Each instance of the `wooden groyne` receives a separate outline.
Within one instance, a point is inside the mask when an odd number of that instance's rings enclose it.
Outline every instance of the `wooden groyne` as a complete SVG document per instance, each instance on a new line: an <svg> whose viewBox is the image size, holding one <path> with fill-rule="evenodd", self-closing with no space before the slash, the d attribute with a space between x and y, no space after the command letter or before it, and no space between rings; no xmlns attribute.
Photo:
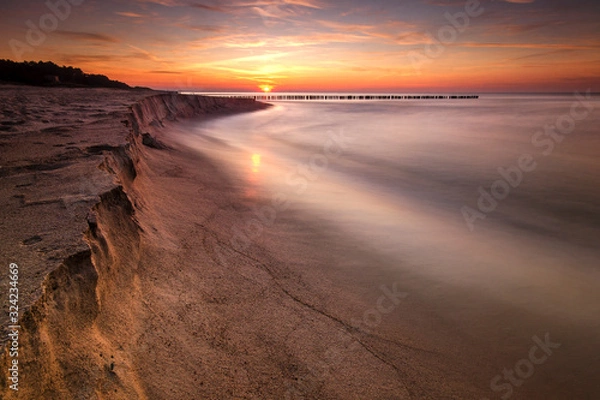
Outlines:
<svg viewBox="0 0 600 400"><path fill-rule="evenodd" d="M353 100L357 101L366 100L417 100L450 99L476 99L480 96L474 95L463 95L459 96L445 95L255 95L251 97L259 101L315 101L338 100Z"/></svg>
<svg viewBox="0 0 600 400"><path fill-rule="evenodd" d="M240 98L253 99L259 101L340 101L347 100L351 101L394 100L437 100L460 99L478 99L479 95L394 95L390 94L380 95L356 94L294 94L290 93L286 94L232 94L204 93L201 95L215 96L233 98ZM201 94L199 93L181 93L184 94Z"/></svg>

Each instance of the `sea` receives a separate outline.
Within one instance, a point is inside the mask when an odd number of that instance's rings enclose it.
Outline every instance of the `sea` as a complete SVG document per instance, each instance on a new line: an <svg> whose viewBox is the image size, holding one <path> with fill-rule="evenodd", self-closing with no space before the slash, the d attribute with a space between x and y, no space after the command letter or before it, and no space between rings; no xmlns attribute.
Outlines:
<svg viewBox="0 0 600 400"><path fill-rule="evenodd" d="M477 290L502 301L534 312L556 315L581 323L596 321L600 305L600 97L582 92L562 94L480 94L478 98L448 99L271 101L272 107L265 110L201 121L189 127L179 140L222 163L244 197L266 200L277 213L267 213L277 224L277 217L291 211L304 215L307 220L323 221L373 250L430 279Z"/></svg>

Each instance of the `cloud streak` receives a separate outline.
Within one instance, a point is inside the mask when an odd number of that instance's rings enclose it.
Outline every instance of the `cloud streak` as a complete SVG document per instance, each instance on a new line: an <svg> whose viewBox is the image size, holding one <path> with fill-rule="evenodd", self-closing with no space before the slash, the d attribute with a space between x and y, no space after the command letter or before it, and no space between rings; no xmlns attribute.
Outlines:
<svg viewBox="0 0 600 400"><path fill-rule="evenodd" d="M217 12L227 12L227 10L221 7L205 5L205 4L198 3L194 3L189 5L190 7L208 11Z"/></svg>
<svg viewBox="0 0 600 400"><path fill-rule="evenodd" d="M87 32L71 31L62 30L58 30L54 33L72 40L91 42L119 43L120 41L118 38L104 34Z"/></svg>
<svg viewBox="0 0 600 400"><path fill-rule="evenodd" d="M115 12L116 15L132 18L143 18L146 17L142 14L135 13L131 12Z"/></svg>

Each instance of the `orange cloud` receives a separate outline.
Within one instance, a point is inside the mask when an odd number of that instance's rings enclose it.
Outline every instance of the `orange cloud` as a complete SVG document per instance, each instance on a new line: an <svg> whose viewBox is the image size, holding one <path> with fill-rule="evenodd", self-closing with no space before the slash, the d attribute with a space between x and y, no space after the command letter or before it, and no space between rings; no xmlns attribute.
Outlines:
<svg viewBox="0 0 600 400"><path fill-rule="evenodd" d="M69 39L74 40L87 41L100 42L117 43L121 41L114 37L108 35L96 33L86 32L70 31L58 30L54 32L61 36L67 37Z"/></svg>
<svg viewBox="0 0 600 400"><path fill-rule="evenodd" d="M144 15L136 13L130 12L115 12L116 15L133 18L143 18L144 16Z"/></svg>

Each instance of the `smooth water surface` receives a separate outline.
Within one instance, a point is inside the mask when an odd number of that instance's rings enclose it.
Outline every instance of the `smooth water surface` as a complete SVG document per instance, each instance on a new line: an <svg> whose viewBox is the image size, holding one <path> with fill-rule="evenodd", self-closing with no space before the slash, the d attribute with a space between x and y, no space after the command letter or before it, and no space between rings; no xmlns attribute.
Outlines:
<svg viewBox="0 0 600 400"><path fill-rule="evenodd" d="M247 196L271 199L279 215L291 208L305 213L306 217L325 220L378 252L398 260L398 264L444 282L481 290L497 299L534 311L589 324L600 312L600 160L600 103L596 97L583 101L575 96L484 95L479 100L441 100L338 102L277 102L268 110L210 120L189 127L180 141L224 162Z"/></svg>

